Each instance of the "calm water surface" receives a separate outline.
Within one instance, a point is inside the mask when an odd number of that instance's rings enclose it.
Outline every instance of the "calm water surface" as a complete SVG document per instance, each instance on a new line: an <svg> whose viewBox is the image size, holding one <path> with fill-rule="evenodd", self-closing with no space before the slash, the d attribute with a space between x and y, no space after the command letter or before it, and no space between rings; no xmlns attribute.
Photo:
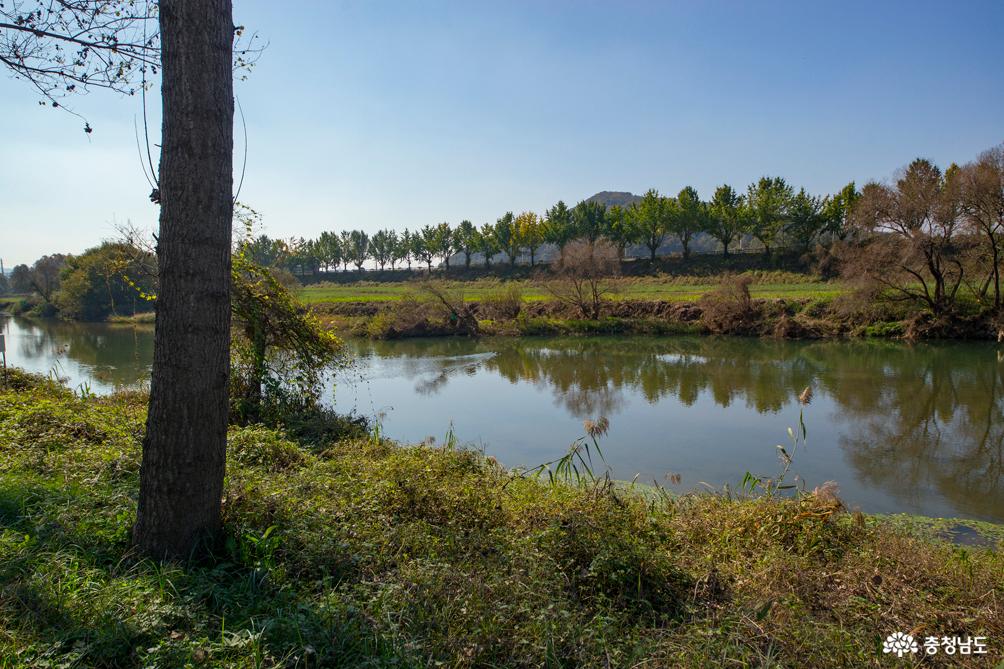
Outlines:
<svg viewBox="0 0 1004 669"><path fill-rule="evenodd" d="M153 325L133 326L99 323L70 323L58 321L21 319L0 314L0 331L6 335L7 364L46 375L54 375L65 379L70 388L79 389L82 384L92 392L105 393L121 388L138 386L148 380L153 353Z"/></svg>
<svg viewBox="0 0 1004 669"><path fill-rule="evenodd" d="M810 487L828 480L836 481L846 502L869 512L905 512L1004 521L1004 365L995 345L987 343L901 344L881 342L793 342L727 338L605 338L466 339L349 342L355 359L352 369L339 374L329 396L340 410L378 417L388 436L413 443L434 436L440 443L451 425L461 442L473 444L510 466L532 466L559 456L571 441L583 434L582 421L606 415L612 426L601 444L614 477L662 484L679 490L738 483L746 471L769 476L779 470L775 444L787 444L787 427L798 425L798 392L810 385L816 396L804 412L809 435L807 450L797 453L794 468ZM104 325L38 323L7 318L0 325L8 336L8 363L45 373L54 368L74 386L87 382L95 392L140 383L148 376L153 344L151 329ZM669 483L671 474L681 475L680 484Z"/></svg>

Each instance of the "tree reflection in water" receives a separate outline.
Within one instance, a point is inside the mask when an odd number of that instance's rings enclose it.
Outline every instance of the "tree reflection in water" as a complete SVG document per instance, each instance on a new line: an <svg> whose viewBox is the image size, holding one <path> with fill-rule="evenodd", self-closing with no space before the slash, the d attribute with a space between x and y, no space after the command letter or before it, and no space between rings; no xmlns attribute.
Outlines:
<svg viewBox="0 0 1004 669"><path fill-rule="evenodd" d="M458 374L494 373L515 385L528 383L551 394L556 405L581 420L606 414L614 420L631 398L640 396L653 405L669 397L689 408L703 395L722 408L738 403L759 414L776 414L793 403L798 393L810 384L818 397L828 397L832 406L831 425L840 427L837 442L861 481L901 500L916 502L934 491L962 513L978 517L1004 518L1004 368L993 345L983 343L905 344L885 342L799 342L734 338L591 338L467 340L448 339L358 343L360 350L382 357L412 360L406 367L418 393L437 394ZM778 431L783 432L786 418L779 418Z"/></svg>
<svg viewBox="0 0 1004 669"><path fill-rule="evenodd" d="M834 389L849 428L840 442L861 477L905 499L915 498L925 493L925 486L933 485L962 512L983 517L1004 513L1004 400L1002 394L1004 369L991 347L977 347L983 354L961 355L956 344L889 348L880 359L872 358L873 367L882 370L883 383L847 384Z"/></svg>
<svg viewBox="0 0 1004 669"><path fill-rule="evenodd" d="M86 382L95 390L108 391L124 387L134 387L147 382L153 353L153 328L149 325L124 325L100 323L84 323L0 317L0 329L8 335L8 364L15 365L44 374L51 372L67 377L72 388Z"/></svg>

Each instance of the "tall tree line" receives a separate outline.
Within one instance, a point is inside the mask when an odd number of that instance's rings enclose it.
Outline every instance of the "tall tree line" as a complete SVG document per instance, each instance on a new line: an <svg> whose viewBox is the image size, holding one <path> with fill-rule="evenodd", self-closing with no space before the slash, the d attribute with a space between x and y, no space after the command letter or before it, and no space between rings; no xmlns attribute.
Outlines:
<svg viewBox="0 0 1004 669"><path fill-rule="evenodd" d="M378 270L412 268L413 264L431 271L436 264L448 269L458 256L466 269L476 261L488 267L495 263L511 266L521 263L536 266L541 248L550 243L560 254L569 242L581 238L592 244L602 238L614 243L624 258L629 247L645 247L649 260L655 261L670 242L678 245L684 258L691 256L694 243L702 234L711 237L726 258L743 242L761 249L767 257L781 249L807 251L819 242L841 239L846 235L847 212L859 194L852 182L833 195L815 196L802 188L797 191L782 178L764 176L741 192L726 183L718 187L709 199L703 200L696 189L688 185L675 195L663 195L651 188L635 205L609 207L587 199L571 207L560 201L541 215L534 212L507 212L494 221L478 226L466 219L454 226L446 222L410 230L383 229L371 235L361 230L325 231L315 239L294 238L283 241L262 236L250 242L259 261L285 267L295 275L303 276L340 269L362 271L368 261Z"/></svg>

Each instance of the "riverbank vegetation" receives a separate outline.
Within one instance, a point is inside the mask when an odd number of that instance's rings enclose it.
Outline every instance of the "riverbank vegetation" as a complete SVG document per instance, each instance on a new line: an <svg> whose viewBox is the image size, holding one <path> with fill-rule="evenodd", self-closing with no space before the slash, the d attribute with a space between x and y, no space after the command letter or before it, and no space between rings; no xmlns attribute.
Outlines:
<svg viewBox="0 0 1004 669"><path fill-rule="evenodd" d="M457 305L464 303L479 326L475 334L509 336L579 334L710 334L809 339L847 337L988 339L996 336L996 324L976 307L970 305L951 319L938 319L899 301L875 299L874 294L861 294L834 283L812 282L780 284L768 283L770 275L724 275L716 286L689 282L651 283L646 280L604 278L602 299L589 305L575 303L582 300L560 299L546 288L556 284L556 277L549 275L546 284L523 282L435 282L373 285L373 299L352 302L339 286L327 293L336 296L332 301L312 303L311 308L330 328L349 335L383 338L471 334L469 328L459 331L437 301L429 298L430 290L450 296ZM314 295L330 290L321 286Z"/></svg>
<svg viewBox="0 0 1004 669"><path fill-rule="evenodd" d="M900 629L924 635L1002 638L1001 553L940 543L844 510L830 485L792 499L740 494L646 495L591 479L553 484L504 469L491 459L452 444L403 448L374 435L299 441L280 427L232 426L229 434L223 534L211 557L198 562L161 564L141 558L131 546L146 397L134 392L99 398L76 395L52 382L13 371L11 385L0 392L0 654L10 667L80 666L425 666L442 662L455 666L628 666L641 661L696 667L730 664L854 667L875 664L885 635ZM933 667L955 659L942 654L925 658Z"/></svg>

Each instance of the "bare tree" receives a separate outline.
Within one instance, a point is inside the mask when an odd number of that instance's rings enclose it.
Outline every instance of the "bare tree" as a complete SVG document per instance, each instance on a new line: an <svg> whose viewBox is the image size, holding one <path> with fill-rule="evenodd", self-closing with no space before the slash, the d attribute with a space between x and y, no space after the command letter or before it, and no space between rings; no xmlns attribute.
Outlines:
<svg viewBox="0 0 1004 669"><path fill-rule="evenodd" d="M162 3L155 0L3 0L0 4L0 62L18 79L26 81L41 97L40 104L74 113L64 101L72 95L98 89L105 89L128 95L142 93L159 73L161 54L159 10ZM234 48L233 69L250 69L264 48L253 33ZM236 38L244 35L243 26L233 28ZM85 124L85 131L91 133L91 125Z"/></svg>
<svg viewBox="0 0 1004 669"><path fill-rule="evenodd" d="M435 310L445 323L449 325L454 331L476 337L479 333L478 321L472 307L465 299L462 291L448 289L445 284L435 281L427 280L418 284L419 291L429 298Z"/></svg>
<svg viewBox="0 0 1004 669"><path fill-rule="evenodd" d="M620 267L618 250L615 245L603 239L599 239L592 243L581 238L566 245L563 256L552 266L552 273L544 278L542 282L545 289L559 301L574 307L583 318L596 319L601 315L603 303L612 290L611 278L617 276Z"/></svg>
<svg viewBox="0 0 1004 669"><path fill-rule="evenodd" d="M960 213L958 168L953 168L946 174L926 159L917 159L903 170L892 185L871 182L865 186L850 218L861 240L846 253L843 271L846 276L878 283L902 298L924 304L937 316L952 309L965 274L960 252L965 240L960 238L961 217Z"/></svg>
<svg viewBox="0 0 1004 669"><path fill-rule="evenodd" d="M0 61L18 78L27 81L42 97L41 103L65 109L62 100L68 95L96 88L104 88L131 95L138 91L146 74L155 74L159 65L160 51L156 15L157 4L130 0L6 0L0 4Z"/></svg>
<svg viewBox="0 0 1004 669"><path fill-rule="evenodd" d="M1004 235L1004 143L980 154L977 160L964 166L959 175L962 211L968 228L980 238L979 255L985 260L986 276L980 279L980 283L975 292L984 298L992 286L994 310L1000 310L1002 305L1001 286L1002 239Z"/></svg>

